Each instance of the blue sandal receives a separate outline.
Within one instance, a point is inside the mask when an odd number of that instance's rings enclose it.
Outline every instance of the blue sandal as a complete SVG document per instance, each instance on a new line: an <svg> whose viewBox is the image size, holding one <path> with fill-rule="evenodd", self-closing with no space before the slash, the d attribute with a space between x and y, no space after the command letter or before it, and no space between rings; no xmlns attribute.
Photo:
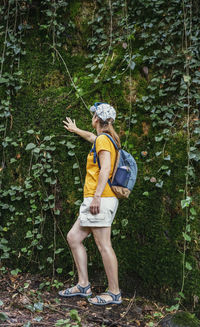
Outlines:
<svg viewBox="0 0 200 327"><path fill-rule="evenodd" d="M68 288L67 289L63 291L59 291L59 293L58 294L63 297L69 297L76 296L87 297L92 295L92 292L88 293L87 292L87 291L91 286L90 282L88 285L89 286L83 287L78 284L75 286L78 288L79 292L74 292L74 293L72 292L73 288L74 287Z"/></svg>
<svg viewBox="0 0 200 327"><path fill-rule="evenodd" d="M107 300L107 301L103 298L102 297L97 295L97 296L94 297L97 299L97 302L93 302L92 299L88 299L89 302L95 305L99 305L99 306L111 304L121 304L122 302L123 301L118 299L121 297L121 291L119 294L115 294L109 291L105 293L101 293L104 294L108 295L113 299L111 300Z"/></svg>

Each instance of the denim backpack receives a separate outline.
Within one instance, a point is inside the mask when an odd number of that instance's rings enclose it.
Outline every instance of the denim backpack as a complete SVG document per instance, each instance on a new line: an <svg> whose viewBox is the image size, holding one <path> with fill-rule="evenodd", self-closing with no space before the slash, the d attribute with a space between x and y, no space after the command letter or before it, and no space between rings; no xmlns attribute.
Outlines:
<svg viewBox="0 0 200 327"><path fill-rule="evenodd" d="M134 158L133 159L132 155L125 151L126 150L119 149L117 145L113 139L109 134L103 133L99 135L106 135L111 141L115 147L117 151L117 155L115 163L113 172L112 177L111 179L108 179L108 183L110 186L112 190L116 195L119 198L128 198L128 197L134 186L136 181L137 175L137 165ZM96 159L100 170L100 162L96 152L96 139L93 146L91 152L94 152L94 157L93 162L96 163Z"/></svg>

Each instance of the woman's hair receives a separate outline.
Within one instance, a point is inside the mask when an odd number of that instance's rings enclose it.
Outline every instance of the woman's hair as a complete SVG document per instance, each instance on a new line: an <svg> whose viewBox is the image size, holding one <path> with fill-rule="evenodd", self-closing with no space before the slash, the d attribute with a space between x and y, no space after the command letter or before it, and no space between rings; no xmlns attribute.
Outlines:
<svg viewBox="0 0 200 327"><path fill-rule="evenodd" d="M118 135L114 129L113 125L112 125L114 121L112 118L110 118L105 121L104 121L95 114L95 117L97 117L99 121L99 123L103 133L107 133L111 135L111 136L114 140L118 147L119 148L121 148L121 144L120 139Z"/></svg>

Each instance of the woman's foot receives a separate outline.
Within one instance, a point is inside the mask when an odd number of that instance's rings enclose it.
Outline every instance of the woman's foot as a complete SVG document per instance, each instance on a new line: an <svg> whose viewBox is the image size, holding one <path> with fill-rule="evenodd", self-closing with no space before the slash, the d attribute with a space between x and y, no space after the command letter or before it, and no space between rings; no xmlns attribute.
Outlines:
<svg viewBox="0 0 200 327"><path fill-rule="evenodd" d="M120 292L117 294L111 293L113 292L107 291L109 292L103 293L100 296L98 295L93 298L88 299L89 302L95 305L99 305L116 304L121 304L122 302L121 292Z"/></svg>
<svg viewBox="0 0 200 327"><path fill-rule="evenodd" d="M79 284L75 285L74 287L68 288L64 290L59 292L59 295L63 297L81 296L83 297L92 296L91 287L90 283L86 286L82 286Z"/></svg>

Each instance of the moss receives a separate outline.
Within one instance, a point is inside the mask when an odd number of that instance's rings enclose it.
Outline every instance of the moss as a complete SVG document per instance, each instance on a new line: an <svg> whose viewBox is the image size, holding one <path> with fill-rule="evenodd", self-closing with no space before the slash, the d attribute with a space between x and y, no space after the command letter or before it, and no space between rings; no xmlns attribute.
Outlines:
<svg viewBox="0 0 200 327"><path fill-rule="evenodd" d="M76 1L72 0L74 1L70 1L70 15L73 20L75 20L80 14L81 5L81 1Z"/></svg>
<svg viewBox="0 0 200 327"><path fill-rule="evenodd" d="M194 315L189 313L190 312L179 312L175 314L172 319L172 323L176 324L180 327L198 327L200 326L200 322Z"/></svg>

